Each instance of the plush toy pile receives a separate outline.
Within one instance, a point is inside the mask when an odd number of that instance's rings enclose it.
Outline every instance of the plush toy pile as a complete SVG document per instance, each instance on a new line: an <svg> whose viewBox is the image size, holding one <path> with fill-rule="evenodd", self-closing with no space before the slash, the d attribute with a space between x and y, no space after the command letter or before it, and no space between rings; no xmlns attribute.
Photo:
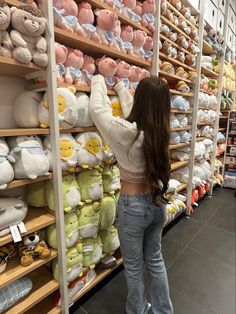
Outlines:
<svg viewBox="0 0 236 314"><path fill-rule="evenodd" d="M210 94L217 95L218 89L218 83L216 79L210 79L203 74L201 74L200 87L201 90L206 92Z"/></svg>
<svg viewBox="0 0 236 314"><path fill-rule="evenodd" d="M222 55L224 54L223 43L224 43L224 39L222 35L218 32L212 29L205 29L204 32L203 37L204 35L204 40L218 53L216 54Z"/></svg>
<svg viewBox="0 0 236 314"><path fill-rule="evenodd" d="M233 65L234 64L226 63L225 62L224 66L223 87L223 89L224 89L229 92L231 92L235 90L235 82L236 80L235 69Z"/></svg>

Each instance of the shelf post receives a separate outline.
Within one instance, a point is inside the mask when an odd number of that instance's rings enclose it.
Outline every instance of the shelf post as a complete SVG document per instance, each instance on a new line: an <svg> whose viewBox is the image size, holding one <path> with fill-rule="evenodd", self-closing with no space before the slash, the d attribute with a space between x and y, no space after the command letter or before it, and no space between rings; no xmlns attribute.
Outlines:
<svg viewBox="0 0 236 314"><path fill-rule="evenodd" d="M152 66L150 70L151 74L154 75L158 76L159 70L159 52L160 32L160 28L161 4L161 0L157 0L159 1L156 1L156 6L155 25L155 31L153 34L153 53L152 62Z"/></svg>
<svg viewBox="0 0 236 314"><path fill-rule="evenodd" d="M48 57L49 61L47 69L47 87L48 85L47 94L49 103L50 123L50 131L52 150L53 176L53 182L55 203L56 225L56 231L58 247L58 260L60 281L61 310L63 314L69 314L67 281L66 262L66 253L64 219L64 211L62 190L63 192L62 183L62 173L60 156L59 141L60 134L59 131L58 112L57 105L57 91L56 72L55 49L54 27L52 1L43 0L43 5L44 15L48 22L48 26L46 34L48 46Z"/></svg>

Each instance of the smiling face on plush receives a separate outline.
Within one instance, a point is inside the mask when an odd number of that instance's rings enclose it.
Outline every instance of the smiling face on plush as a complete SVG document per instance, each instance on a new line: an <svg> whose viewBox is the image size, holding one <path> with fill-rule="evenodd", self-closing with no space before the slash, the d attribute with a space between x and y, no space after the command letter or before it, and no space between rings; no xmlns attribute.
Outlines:
<svg viewBox="0 0 236 314"><path fill-rule="evenodd" d="M82 262L81 257L81 252L77 250L77 248L75 247L71 247L73 248L69 248L66 255L66 260L67 268L71 268L71 267L81 263Z"/></svg>
<svg viewBox="0 0 236 314"><path fill-rule="evenodd" d="M91 154L95 154L99 153L99 152L101 149L101 141L97 138L91 138L93 137L89 138L85 144L85 146L84 146Z"/></svg>
<svg viewBox="0 0 236 314"><path fill-rule="evenodd" d="M6 30L8 27L10 23L10 9L6 3L4 2L6 1L0 0L0 31L2 30Z"/></svg>
<svg viewBox="0 0 236 314"><path fill-rule="evenodd" d="M77 17L80 24L93 24L94 22L94 13L93 13L91 5L87 2L82 2L81 4L80 2L78 9L78 13Z"/></svg>
<svg viewBox="0 0 236 314"><path fill-rule="evenodd" d="M72 157L73 153L73 148L72 144L69 140L63 139L61 140L60 141L60 156L63 158L67 158Z"/></svg>
<svg viewBox="0 0 236 314"><path fill-rule="evenodd" d="M82 238L90 238L96 236L98 231L100 219L100 207L98 202L95 202L88 205L83 206L80 210L77 210L77 214L79 226L79 231L81 239Z"/></svg>
<svg viewBox="0 0 236 314"><path fill-rule="evenodd" d="M134 35L134 31L132 27L128 25L124 25L126 26L122 26L121 29L121 37L124 42L131 42L133 39Z"/></svg>
<svg viewBox="0 0 236 314"><path fill-rule="evenodd" d="M130 66L127 62L123 61L119 61L121 62L118 62L117 66L117 70L115 74L117 77L122 78L128 78L130 74Z"/></svg>
<svg viewBox="0 0 236 314"><path fill-rule="evenodd" d="M140 79L141 72L141 68L136 66L131 66L130 71L130 75L129 77L130 81L135 82L139 81Z"/></svg>
<svg viewBox="0 0 236 314"><path fill-rule="evenodd" d="M97 169L89 169L87 170L82 172L77 175L77 181L79 185L81 193L81 197L82 201L92 200L96 200L100 199L103 193L102 175L101 174Z"/></svg>
<svg viewBox="0 0 236 314"><path fill-rule="evenodd" d="M65 234L71 236L74 231L78 230L79 225L78 223L78 219L76 213L72 212L73 213L69 213L65 215L64 216L65 233Z"/></svg>
<svg viewBox="0 0 236 314"><path fill-rule="evenodd" d="M115 75L117 68L117 63L112 59L108 57L105 58L97 59L96 62L98 65L99 73L104 76L107 77L111 77Z"/></svg>
<svg viewBox="0 0 236 314"><path fill-rule="evenodd" d="M96 17L97 15L97 26L101 28L102 29L111 31L116 25L117 19L118 21L118 16L113 12L111 10L103 9L96 12L95 13Z"/></svg>
<svg viewBox="0 0 236 314"><path fill-rule="evenodd" d="M17 8L15 7L11 7L11 22L14 29L18 31L22 34L26 36L37 37L44 34L46 27L47 20L43 17L41 11L37 9L30 6L23 6L25 7Z"/></svg>

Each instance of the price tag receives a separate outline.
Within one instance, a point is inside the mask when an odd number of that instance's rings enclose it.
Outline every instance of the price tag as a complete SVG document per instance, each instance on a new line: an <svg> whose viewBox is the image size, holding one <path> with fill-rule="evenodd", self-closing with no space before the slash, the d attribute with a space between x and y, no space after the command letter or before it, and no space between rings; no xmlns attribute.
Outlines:
<svg viewBox="0 0 236 314"><path fill-rule="evenodd" d="M83 252L92 252L93 250L93 246L92 245L88 245L83 248Z"/></svg>
<svg viewBox="0 0 236 314"><path fill-rule="evenodd" d="M22 221L19 225L18 223L18 227L20 231L20 233L26 233L27 231L24 223Z"/></svg>
<svg viewBox="0 0 236 314"><path fill-rule="evenodd" d="M13 238L13 241L16 242L20 242L22 239L19 231L16 225L12 226L10 226L10 231Z"/></svg>

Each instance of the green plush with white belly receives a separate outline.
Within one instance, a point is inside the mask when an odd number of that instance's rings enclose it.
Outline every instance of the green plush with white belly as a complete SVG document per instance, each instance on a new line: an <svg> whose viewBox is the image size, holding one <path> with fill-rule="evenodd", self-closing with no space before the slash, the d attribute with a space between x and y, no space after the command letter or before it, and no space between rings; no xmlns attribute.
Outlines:
<svg viewBox="0 0 236 314"><path fill-rule="evenodd" d="M97 235L100 223L100 206L99 202L93 202L95 203L91 203L84 206L80 209L78 209L76 213L77 213L79 228L79 237L82 238L87 238L96 237Z"/></svg>
<svg viewBox="0 0 236 314"><path fill-rule="evenodd" d="M103 188L105 193L108 193L113 194L117 191L120 190L121 185L120 184L120 173L119 168L115 165L111 167L112 166L107 165L104 169L102 176L103 180Z"/></svg>
<svg viewBox="0 0 236 314"><path fill-rule="evenodd" d="M112 225L108 230L101 230L100 233L101 238L103 246L103 252L111 255L119 248L120 244L118 236L117 228L116 227Z"/></svg>
<svg viewBox="0 0 236 314"><path fill-rule="evenodd" d="M95 266L100 260L102 256L102 244L100 236L95 237L97 238L92 238L84 239L83 242L83 266L86 267L95 268Z"/></svg>
<svg viewBox="0 0 236 314"><path fill-rule="evenodd" d="M105 196L104 196L100 202L100 229L102 230L106 230L110 227L111 227L114 222L116 214L116 200L115 196L111 195L112 196L109 195Z"/></svg>
<svg viewBox="0 0 236 314"><path fill-rule="evenodd" d="M38 182L27 185L26 186L26 196L25 194L27 204L36 207L42 207L46 206L45 187L45 183L43 180L42 182Z"/></svg>

